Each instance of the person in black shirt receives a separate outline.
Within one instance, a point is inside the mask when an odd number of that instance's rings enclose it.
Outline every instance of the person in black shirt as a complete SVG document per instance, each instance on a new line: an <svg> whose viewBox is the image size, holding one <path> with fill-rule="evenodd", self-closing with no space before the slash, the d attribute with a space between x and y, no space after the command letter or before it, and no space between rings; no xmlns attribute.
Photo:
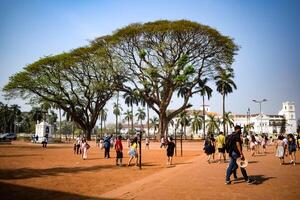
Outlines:
<svg viewBox="0 0 300 200"><path fill-rule="evenodd" d="M235 132L231 133L234 135L231 137L233 144L233 152L232 150L229 154L230 161L226 171L226 183L224 183L228 185L231 184L230 178L231 174L234 174L236 178L236 171L238 167L237 162L236 163L237 158L241 158L241 160L245 160L245 158L242 151L242 141L241 137L242 137L241 131L241 127L238 125L234 126ZM241 172L245 180L248 184L252 184L256 181L248 177L246 170L246 169L241 167Z"/></svg>
<svg viewBox="0 0 300 200"><path fill-rule="evenodd" d="M167 161L167 165L172 165L172 159L174 154L175 144L173 141L173 139L171 136L168 140L167 147L167 155L168 159Z"/></svg>

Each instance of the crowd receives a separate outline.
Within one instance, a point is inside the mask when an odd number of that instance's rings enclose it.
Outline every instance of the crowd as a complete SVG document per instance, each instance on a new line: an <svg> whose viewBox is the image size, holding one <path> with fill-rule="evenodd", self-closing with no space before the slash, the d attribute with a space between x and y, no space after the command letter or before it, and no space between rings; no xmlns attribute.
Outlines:
<svg viewBox="0 0 300 200"><path fill-rule="evenodd" d="M100 150L104 150L104 158L109 159L110 157L110 152L113 148L116 152L116 166L122 166L123 154L123 147L122 140L121 136L114 137L111 135L105 134L104 137L96 136L96 145ZM137 134L136 136L127 139L127 143L129 159L127 165L127 166L131 166L132 161L137 167L138 163L138 159L139 135ZM74 146L74 154L81 155L84 160L88 158L88 150L90 146L87 141L84 137L78 136L75 141ZM175 145L172 137L169 137L166 142L164 139L163 145L166 149L167 159L167 165L172 165L172 160L174 153ZM150 140L147 136L145 139L145 149L149 150Z"/></svg>
<svg viewBox="0 0 300 200"><path fill-rule="evenodd" d="M284 157L290 156L290 164L296 165L296 153L297 147L300 151L300 136L295 137L293 134L283 135L281 133L275 141L274 138L270 137L270 141L266 134L262 134L260 137L258 134L245 134L243 135L241 131L242 127L238 126L234 127L235 131L230 135L226 137L224 135L221 131L216 138L213 134L206 138L203 145L203 149L207 156L207 162L209 163L216 162L221 163L223 157L223 162L226 162L226 153L228 153L229 159L229 163L226 172L226 184L231 184L230 177L232 174L237 181L237 174L236 172L238 168L237 160L239 159L239 165L241 162L245 163L247 162L244 156L242 148L246 147L247 151L250 151L251 156L253 157L259 154L266 154L267 146L271 144L276 144L276 149L275 156L279 158L281 165L285 164ZM241 172L245 180L250 184L254 183L256 181L248 177L245 166L240 166ZM218 158L216 161L215 159L216 148L218 151Z"/></svg>

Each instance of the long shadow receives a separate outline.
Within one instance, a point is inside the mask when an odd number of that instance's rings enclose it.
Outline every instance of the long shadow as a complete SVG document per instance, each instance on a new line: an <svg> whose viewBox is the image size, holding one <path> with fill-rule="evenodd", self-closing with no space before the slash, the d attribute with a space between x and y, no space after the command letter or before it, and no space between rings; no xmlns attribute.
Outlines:
<svg viewBox="0 0 300 200"><path fill-rule="evenodd" d="M17 155L0 155L0 158L4 158L15 157L26 157L35 156L39 156L42 154L19 154Z"/></svg>
<svg viewBox="0 0 300 200"><path fill-rule="evenodd" d="M0 182L0 188L1 200L45 200L49 199L62 200L102 200L108 200L108 198L92 197L81 195L64 192L36 188L24 186L22 186L6 183Z"/></svg>
<svg viewBox="0 0 300 200"><path fill-rule="evenodd" d="M257 185L261 184L270 179L277 178L275 177L267 177L264 175L250 175L252 176L249 176L257 182L253 183L253 185ZM233 184L245 183L244 179L245 178L241 177L237 179L239 180Z"/></svg>
<svg viewBox="0 0 300 200"><path fill-rule="evenodd" d="M45 169L22 168L18 169L0 169L0 179L6 180L13 179L24 179L36 177L51 176L57 176L61 173L70 173L72 174L82 172L98 171L102 169L108 168L112 168L115 166L109 165L101 165L101 166L81 167L66 168L60 167Z"/></svg>
<svg viewBox="0 0 300 200"><path fill-rule="evenodd" d="M258 185L264 183L264 182L269 180L270 179L277 178L275 177L267 177L264 175L251 175L251 178L255 179L257 181L253 184Z"/></svg>

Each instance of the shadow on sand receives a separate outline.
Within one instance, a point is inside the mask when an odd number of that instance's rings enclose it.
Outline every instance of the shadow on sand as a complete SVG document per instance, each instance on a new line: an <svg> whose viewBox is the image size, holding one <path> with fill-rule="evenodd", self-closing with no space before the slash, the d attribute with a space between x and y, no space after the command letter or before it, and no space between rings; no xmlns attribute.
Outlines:
<svg viewBox="0 0 300 200"><path fill-rule="evenodd" d="M81 172L85 172L98 171L102 169L108 168L112 168L115 166L109 165L104 165L100 166L82 167L76 167L68 168L58 167L46 169L36 169L30 168L10 169L0 169L0 179L6 180L13 179L24 179L36 177L51 176L57 176L61 173L70 173L72 174Z"/></svg>
<svg viewBox="0 0 300 200"><path fill-rule="evenodd" d="M257 185L261 184L270 179L276 178L274 177L267 177L263 175L251 175L250 178L256 180L255 184L254 182L253 185ZM239 177L235 183L234 181L234 184L245 183L245 181L243 177Z"/></svg>
<svg viewBox="0 0 300 200"><path fill-rule="evenodd" d="M6 183L0 182L0 189L1 199L4 200L45 200L49 199L62 200L102 200L107 199L109 198L92 197L75 194L57 191L52 190L42 189L24 186L22 186Z"/></svg>

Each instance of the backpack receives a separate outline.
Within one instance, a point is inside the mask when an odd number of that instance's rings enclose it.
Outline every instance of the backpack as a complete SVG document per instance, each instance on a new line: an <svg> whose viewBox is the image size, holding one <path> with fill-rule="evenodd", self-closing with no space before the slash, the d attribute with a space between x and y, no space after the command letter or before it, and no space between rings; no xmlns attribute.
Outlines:
<svg viewBox="0 0 300 200"><path fill-rule="evenodd" d="M225 146L224 146L227 153L231 154L233 151L235 146L234 133L230 135L228 135L225 139Z"/></svg>

